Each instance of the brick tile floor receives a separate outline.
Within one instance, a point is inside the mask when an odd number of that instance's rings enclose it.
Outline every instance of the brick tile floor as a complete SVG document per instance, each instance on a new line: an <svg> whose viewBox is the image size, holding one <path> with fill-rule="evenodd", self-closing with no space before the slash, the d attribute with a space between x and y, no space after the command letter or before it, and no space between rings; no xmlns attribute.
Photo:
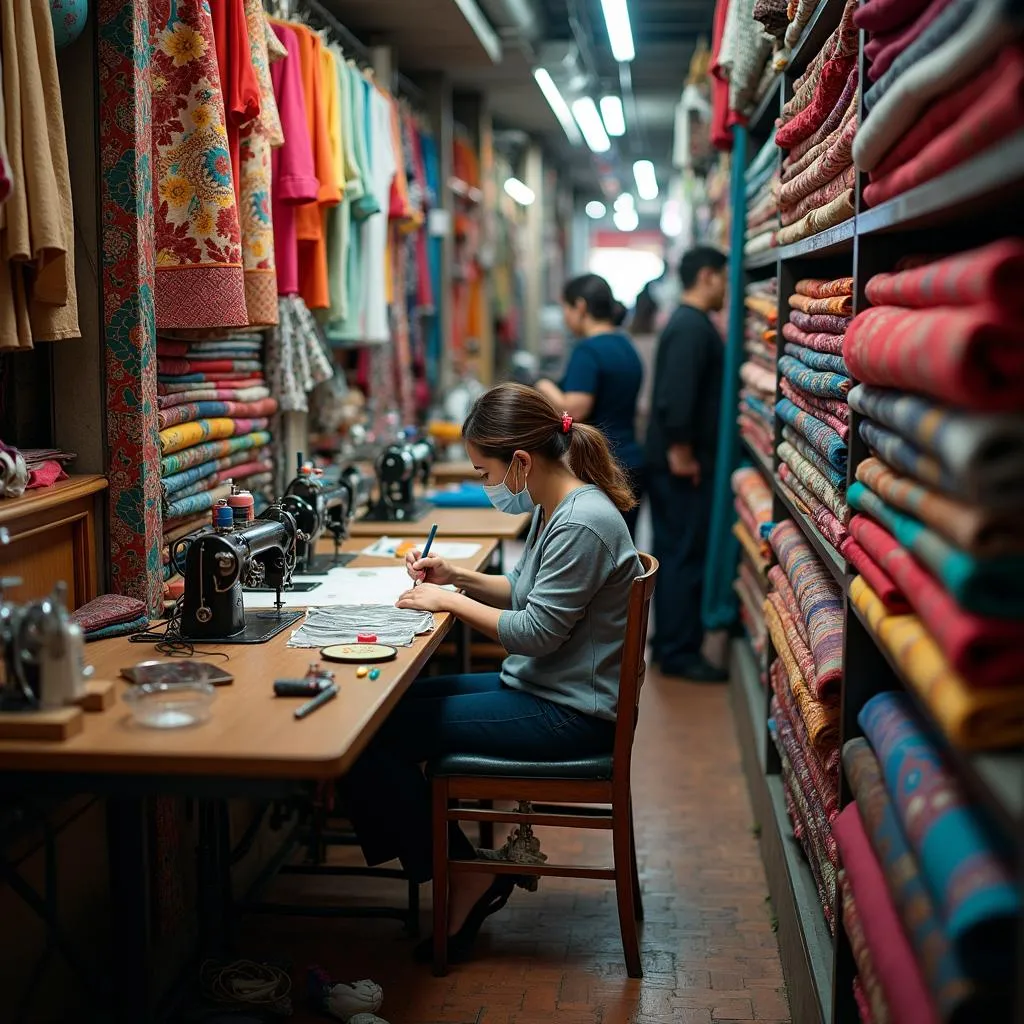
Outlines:
<svg viewBox="0 0 1024 1024"><path fill-rule="evenodd" d="M382 1016L392 1024L727 1024L731 1021L790 1021L778 952L725 687L693 685L663 678L651 671L642 701L633 777L640 869L647 913L640 937L645 975L642 982L625 977L612 887L602 882L544 879L537 893L516 892L505 910L489 920L473 961L438 979L411 959L412 944L396 921L248 918L241 937L246 955L293 963L299 986L305 964L318 963L339 981L371 977L385 988ZM278 882L271 896L314 895L318 900L401 901L401 884L319 879ZM578 858L591 864L610 862L610 838L600 831L546 831L541 838L552 859ZM293 1020L302 1024L323 1019L299 1007Z"/></svg>

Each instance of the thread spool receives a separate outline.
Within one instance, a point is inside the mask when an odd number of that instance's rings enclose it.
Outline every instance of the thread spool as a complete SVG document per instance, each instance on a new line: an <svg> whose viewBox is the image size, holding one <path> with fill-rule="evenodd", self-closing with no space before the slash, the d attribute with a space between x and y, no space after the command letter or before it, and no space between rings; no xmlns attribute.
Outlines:
<svg viewBox="0 0 1024 1024"><path fill-rule="evenodd" d="M213 508L213 527L218 530L229 531L233 529L234 523L234 509L223 498Z"/></svg>
<svg viewBox="0 0 1024 1024"><path fill-rule="evenodd" d="M236 523L241 524L251 523L254 519L254 499L251 492L233 487L232 492L227 501L228 505L233 509L233 513Z"/></svg>

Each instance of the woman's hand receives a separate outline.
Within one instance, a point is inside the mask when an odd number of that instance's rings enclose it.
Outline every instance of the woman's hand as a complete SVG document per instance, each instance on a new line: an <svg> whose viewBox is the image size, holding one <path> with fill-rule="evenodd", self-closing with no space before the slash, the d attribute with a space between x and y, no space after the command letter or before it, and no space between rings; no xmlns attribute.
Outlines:
<svg viewBox="0 0 1024 1024"><path fill-rule="evenodd" d="M455 583L455 571L447 562L438 557L428 555L424 560L419 550L412 550L406 554L405 562L407 571L411 579L419 583L431 583L442 586Z"/></svg>
<svg viewBox="0 0 1024 1024"><path fill-rule="evenodd" d="M397 608L434 612L442 612L450 610L451 599L456 596L453 592L444 589L438 585L430 583L421 583L402 594L396 603Z"/></svg>

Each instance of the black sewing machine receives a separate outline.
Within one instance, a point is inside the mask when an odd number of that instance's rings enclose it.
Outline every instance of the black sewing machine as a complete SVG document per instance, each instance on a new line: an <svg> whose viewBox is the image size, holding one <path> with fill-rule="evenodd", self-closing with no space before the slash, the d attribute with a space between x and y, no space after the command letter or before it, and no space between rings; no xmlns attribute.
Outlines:
<svg viewBox="0 0 1024 1024"><path fill-rule="evenodd" d="M428 438L414 442L400 442L389 445L378 456L375 464L378 486L378 499L363 518L368 521L395 521L412 522L422 518L430 507L429 503L416 497L415 488L417 482L426 487L429 480L435 453L433 442Z"/></svg>
<svg viewBox="0 0 1024 1024"><path fill-rule="evenodd" d="M329 569L346 565L355 555L341 553L340 548L348 533L349 524L357 509L358 487L346 469L337 481L330 482L310 463L303 463L303 457L300 452L297 457L297 475L288 485L280 504L295 518L300 534L296 547L295 575L314 575L326 573ZM326 529L334 540L334 555L316 556L316 545ZM319 583L293 582L291 589L297 591L314 589Z"/></svg>
<svg viewBox="0 0 1024 1024"><path fill-rule="evenodd" d="M268 508L260 518L237 528L223 530L210 526L189 536L185 564L180 633L183 639L226 644L264 643L301 618L303 612L284 610L280 594L290 584L295 565L296 545L301 532L293 515L278 503ZM243 587L258 588L267 587L276 591L276 605L274 610L245 612Z"/></svg>

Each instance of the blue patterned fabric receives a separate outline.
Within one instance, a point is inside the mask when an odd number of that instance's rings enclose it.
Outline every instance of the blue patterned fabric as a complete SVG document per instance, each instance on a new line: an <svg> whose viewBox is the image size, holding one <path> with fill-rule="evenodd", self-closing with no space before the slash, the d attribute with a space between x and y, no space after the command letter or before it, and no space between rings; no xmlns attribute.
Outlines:
<svg viewBox="0 0 1024 1024"><path fill-rule="evenodd" d="M852 385L850 377L840 373L818 372L789 355L783 355L778 362L779 372L790 380L797 387L811 395L818 397L845 400Z"/></svg>
<svg viewBox="0 0 1024 1024"><path fill-rule="evenodd" d="M1014 942L1024 905L1014 882L1009 853L978 807L970 802L957 775L915 713L906 693L886 692L867 701L857 719L878 758L903 831L919 863L925 883L942 914L949 937L972 976L980 978L1003 978L1013 970Z"/></svg>
<svg viewBox="0 0 1024 1024"><path fill-rule="evenodd" d="M775 409L781 419L809 441L828 461L836 469L845 474L847 466L848 448L846 444L835 430L822 421L800 409L788 399L782 398L776 405Z"/></svg>
<svg viewBox="0 0 1024 1024"><path fill-rule="evenodd" d="M787 343L784 348L784 352L813 370L837 374L842 376L849 377L849 371L841 354L816 351L797 344Z"/></svg>
<svg viewBox="0 0 1024 1024"><path fill-rule="evenodd" d="M827 458L811 445L807 439L793 428L787 424L782 429L783 438L787 441L823 475L833 487L841 493L846 489L846 474L837 470L828 462Z"/></svg>

